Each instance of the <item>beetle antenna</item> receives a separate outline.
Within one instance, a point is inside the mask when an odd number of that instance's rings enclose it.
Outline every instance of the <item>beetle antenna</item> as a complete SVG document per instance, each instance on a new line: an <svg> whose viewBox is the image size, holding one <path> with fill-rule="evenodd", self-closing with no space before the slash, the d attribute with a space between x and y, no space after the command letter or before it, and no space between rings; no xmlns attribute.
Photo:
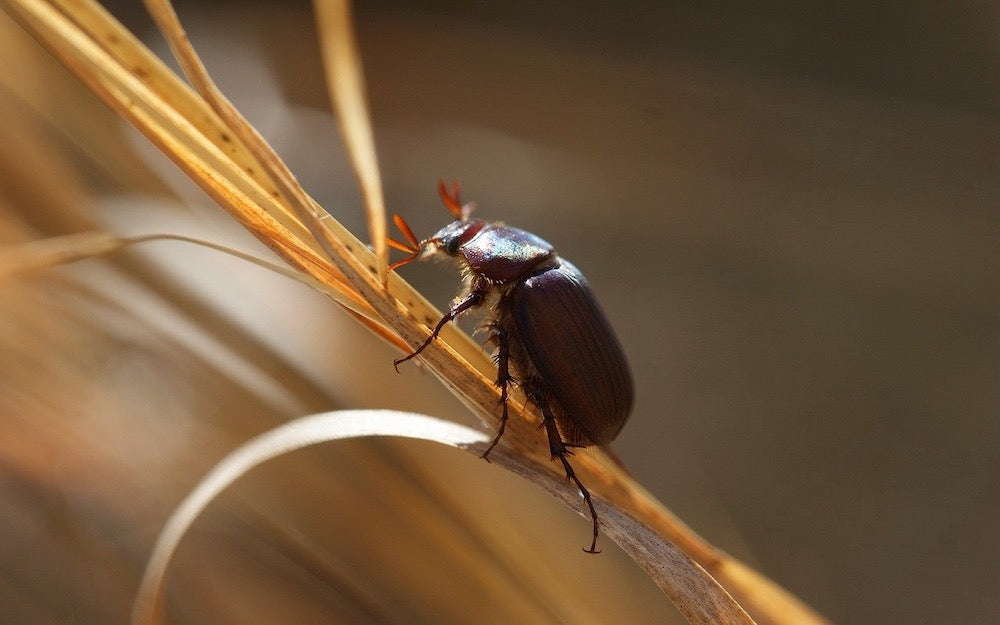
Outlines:
<svg viewBox="0 0 1000 625"><path fill-rule="evenodd" d="M407 240L406 244L391 237L387 237L387 242L389 246L395 249L409 253L409 256L389 266L390 271L394 270L399 267L414 261L419 257L422 250L420 242L413 233L412 230L401 216L396 213L393 217L393 222Z"/></svg>
<svg viewBox="0 0 1000 625"><path fill-rule="evenodd" d="M410 244L401 242L391 237L386 237L387 242L389 246L400 251L412 253L414 250Z"/></svg>
<svg viewBox="0 0 1000 625"><path fill-rule="evenodd" d="M410 263L418 259L420 254L419 250L407 257L389 265L388 270L393 271L400 267ZM390 246L394 245L390 242Z"/></svg>
<svg viewBox="0 0 1000 625"><path fill-rule="evenodd" d="M441 198L445 205L455 218L460 221L466 220L474 207L474 203L462 204L460 199L461 193L461 182L457 179L453 181L450 190L443 179L439 179L438 186L438 191Z"/></svg>
<svg viewBox="0 0 1000 625"><path fill-rule="evenodd" d="M407 223L400 215L394 213L393 221L396 226L404 236L410 245L409 249L403 251L412 251L415 249L419 249L420 245L420 241L416 237Z"/></svg>

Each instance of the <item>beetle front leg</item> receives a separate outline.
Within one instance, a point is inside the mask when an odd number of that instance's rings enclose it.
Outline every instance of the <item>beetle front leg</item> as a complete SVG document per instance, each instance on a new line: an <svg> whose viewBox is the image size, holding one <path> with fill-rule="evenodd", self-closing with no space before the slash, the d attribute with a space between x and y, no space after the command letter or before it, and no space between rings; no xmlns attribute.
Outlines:
<svg viewBox="0 0 1000 625"><path fill-rule="evenodd" d="M576 474L567 457L573 454L562 439L557 427L555 418L547 404L543 400L540 404L543 415L543 425L546 430L550 447L550 452L553 459L558 458L561 462L565 471L567 480L574 483L587 505L592 519L593 534L591 546L582 550L587 553L596 554L601 552L596 547L599 534L599 519L589 491L583 484Z"/></svg>
<svg viewBox="0 0 1000 625"><path fill-rule="evenodd" d="M485 299L486 292L483 288L478 288L473 290L465 297L454 305L441 319L437 324L429 337L412 353L400 359L394 360L394 367L398 373L398 365L413 358L420 354L433 340L437 338L440 332L447 323L453 320L462 313L473 308L480 306Z"/></svg>
<svg viewBox="0 0 1000 625"><path fill-rule="evenodd" d="M500 401L502 408L502 413L497 433L493 440L481 457L489 462L489 454L498 443L503 435L508 418L508 409L509 387L512 380L509 370L509 345L507 335L503 330L495 330L494 335L498 348L496 361L497 369L497 377L496 384L500 389L501 394Z"/></svg>

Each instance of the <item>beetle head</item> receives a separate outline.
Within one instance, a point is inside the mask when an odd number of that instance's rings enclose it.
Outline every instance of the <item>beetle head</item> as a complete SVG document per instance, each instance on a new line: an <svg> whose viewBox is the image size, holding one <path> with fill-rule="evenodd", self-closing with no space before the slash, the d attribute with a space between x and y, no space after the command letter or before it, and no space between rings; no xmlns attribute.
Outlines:
<svg viewBox="0 0 1000 625"><path fill-rule="evenodd" d="M442 252L450 256L457 256L460 247L474 237L487 223L477 219L465 219L450 223L441 229L430 238L421 243L425 249Z"/></svg>
<svg viewBox="0 0 1000 625"><path fill-rule="evenodd" d="M452 181L450 189L442 179L438 181L438 192L443 202L456 220L445 226L428 239L418 240L404 219L398 215L394 215L393 221L406 240L402 242L389 237L388 242L391 247L409 253L408 257L390 265L389 269L392 270L415 260L440 252L452 256L456 255L460 246L478 233L486 223L480 220L470 219L469 215L474 207L474 203L462 204L460 199L461 185L459 180Z"/></svg>

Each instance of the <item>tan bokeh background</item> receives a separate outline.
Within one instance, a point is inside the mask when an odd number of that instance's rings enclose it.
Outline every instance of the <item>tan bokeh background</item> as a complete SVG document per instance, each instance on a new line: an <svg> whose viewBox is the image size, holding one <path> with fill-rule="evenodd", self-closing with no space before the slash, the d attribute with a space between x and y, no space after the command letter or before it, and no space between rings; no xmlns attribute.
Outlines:
<svg viewBox="0 0 1000 625"><path fill-rule="evenodd" d="M621 335L637 378L637 408L615 448L642 483L708 539L773 577L837 623L984 623L1000 619L1000 419L1000 209L1000 49L996 7L760 5L742 10L685 3L621 6L360 2L357 19L388 203L424 235L446 220L432 188L438 177L461 177L482 218L503 219L542 235L586 273ZM173 504L224 453L253 434L292 416L339 407L388 406L468 419L428 374L391 371L392 353L306 289L212 253L159 243L142 251L2 286L0 408L0 623L122 622L152 540ZM608 543L600 558L582 556L587 523L484 462L426 445L384 442L328 445L262 467L209 512L181 555L170 595L172 622L657 622L677 617L649 581ZM122 232L179 231L253 247L196 189L56 68L24 62L4 73L5 146L23 142L38 159L5 158L2 191L5 243L106 224ZM359 233L363 227L355 185L330 117L307 5L191 4L180 13L220 86L285 157L308 191ZM459 282L450 268L428 264L403 270L434 301L445 306ZM108 4L142 35L150 26L130 2ZM5 26L5 50L39 53Z"/></svg>

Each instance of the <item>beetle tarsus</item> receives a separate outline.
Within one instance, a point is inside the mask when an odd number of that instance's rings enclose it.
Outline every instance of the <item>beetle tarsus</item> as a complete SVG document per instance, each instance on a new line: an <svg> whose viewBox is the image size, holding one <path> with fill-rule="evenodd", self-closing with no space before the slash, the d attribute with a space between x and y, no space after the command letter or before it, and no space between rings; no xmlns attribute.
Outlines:
<svg viewBox="0 0 1000 625"><path fill-rule="evenodd" d="M596 547L599 535L599 518L590 493L576 474L567 457L573 454L559 434L555 419L549 408L543 404L542 408L543 416L543 424L548 435L550 450L553 459L558 458L561 462L565 471L567 480L574 483L585 502L591 515L593 532L592 541L589 548L582 548L584 552L591 554L602 553Z"/></svg>
<svg viewBox="0 0 1000 625"><path fill-rule="evenodd" d="M496 434L490 444L480 457L488 462L490 462L489 455L494 448L498 444L504 433L507 419L507 408L505 402L502 417Z"/></svg>

